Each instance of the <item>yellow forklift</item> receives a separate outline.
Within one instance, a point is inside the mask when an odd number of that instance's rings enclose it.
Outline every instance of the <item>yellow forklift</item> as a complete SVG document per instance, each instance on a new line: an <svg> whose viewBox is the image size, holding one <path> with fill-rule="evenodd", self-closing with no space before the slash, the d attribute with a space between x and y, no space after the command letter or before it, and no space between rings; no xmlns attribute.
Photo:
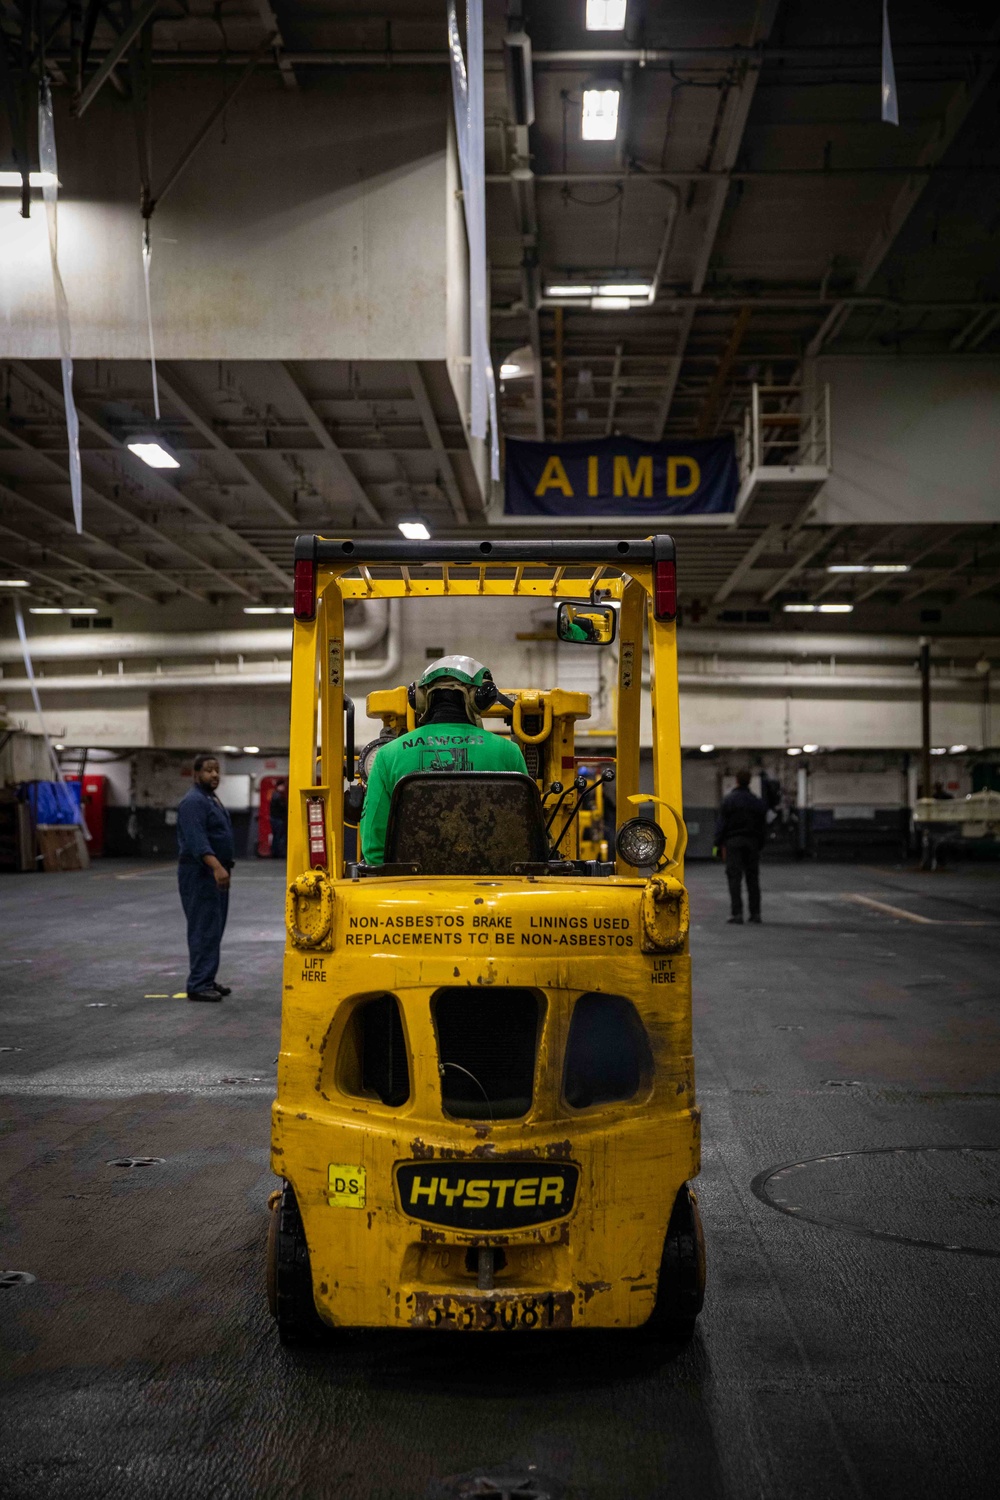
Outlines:
<svg viewBox="0 0 1000 1500"><path fill-rule="evenodd" d="M695 1103L677 684L675 553L671 537L623 541L361 541L307 536L296 541L286 917L281 1046L272 1125L272 1168L283 1184L271 1197L267 1276L270 1307L284 1343L313 1341L331 1329L369 1327L490 1332L648 1326L670 1337L690 1337L705 1293L704 1243L692 1181L699 1171L699 1111ZM460 600L471 610L486 600L553 601L557 637L585 649L618 646L615 762L577 757L574 727L590 713L587 694L504 686L485 717L522 749L529 774L432 770L403 777L393 789L383 864L368 867L344 848L373 759L384 740L415 727L406 686L370 694L367 712L384 724L356 772L352 705L344 693L344 604L354 600ZM581 830L580 811L613 782L618 816L613 852ZM644 628L648 633L653 752L652 791L639 790Z"/></svg>

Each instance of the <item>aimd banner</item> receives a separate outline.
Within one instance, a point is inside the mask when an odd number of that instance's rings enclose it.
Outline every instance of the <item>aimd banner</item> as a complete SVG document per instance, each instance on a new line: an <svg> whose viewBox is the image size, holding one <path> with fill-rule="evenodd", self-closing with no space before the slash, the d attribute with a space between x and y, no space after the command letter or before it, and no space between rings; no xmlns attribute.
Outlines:
<svg viewBox="0 0 1000 1500"><path fill-rule="evenodd" d="M512 515L543 515L555 517L722 514L734 512L738 488L738 471L733 438L694 439L684 442L649 442L624 436L563 442L506 440L505 514Z"/></svg>

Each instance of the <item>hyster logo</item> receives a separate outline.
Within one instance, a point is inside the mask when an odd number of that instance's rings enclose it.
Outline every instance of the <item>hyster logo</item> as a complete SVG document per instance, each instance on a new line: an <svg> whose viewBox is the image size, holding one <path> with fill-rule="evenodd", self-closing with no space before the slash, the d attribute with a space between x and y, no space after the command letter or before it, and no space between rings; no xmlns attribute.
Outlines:
<svg viewBox="0 0 1000 1500"><path fill-rule="evenodd" d="M579 1170L574 1164L558 1163L481 1162L465 1164L415 1162L400 1164L396 1173L401 1208L408 1216L436 1224L473 1229L513 1228L542 1223L563 1217L572 1209Z"/></svg>

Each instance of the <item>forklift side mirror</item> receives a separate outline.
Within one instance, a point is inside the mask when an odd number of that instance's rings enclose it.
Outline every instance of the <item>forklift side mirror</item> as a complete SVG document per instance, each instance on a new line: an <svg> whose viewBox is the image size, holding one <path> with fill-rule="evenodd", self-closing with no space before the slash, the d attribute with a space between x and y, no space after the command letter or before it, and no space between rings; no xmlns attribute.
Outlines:
<svg viewBox="0 0 1000 1500"><path fill-rule="evenodd" d="M562 601L557 606L556 634L558 639L565 642L595 645L607 645L614 641L617 631L617 613L613 605Z"/></svg>

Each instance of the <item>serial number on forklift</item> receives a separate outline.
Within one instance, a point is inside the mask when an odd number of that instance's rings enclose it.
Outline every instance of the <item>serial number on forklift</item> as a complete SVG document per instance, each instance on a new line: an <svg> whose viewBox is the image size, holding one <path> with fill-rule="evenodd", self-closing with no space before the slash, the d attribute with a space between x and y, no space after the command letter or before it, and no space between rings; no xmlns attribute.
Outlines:
<svg viewBox="0 0 1000 1500"><path fill-rule="evenodd" d="M571 1295L550 1293L533 1296L485 1300L457 1298L433 1299L418 1297L418 1309L413 1325L436 1329L483 1332L509 1332L568 1327L572 1318Z"/></svg>

